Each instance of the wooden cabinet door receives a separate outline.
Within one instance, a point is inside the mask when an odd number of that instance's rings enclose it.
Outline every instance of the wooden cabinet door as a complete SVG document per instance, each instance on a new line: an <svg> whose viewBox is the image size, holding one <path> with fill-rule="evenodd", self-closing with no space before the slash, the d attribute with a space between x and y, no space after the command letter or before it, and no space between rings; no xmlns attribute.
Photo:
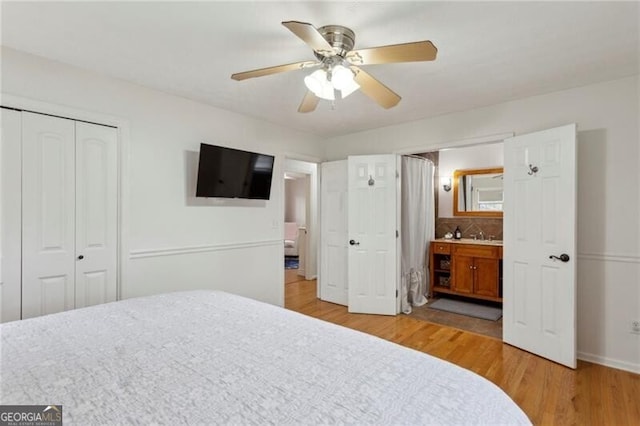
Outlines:
<svg viewBox="0 0 640 426"><path fill-rule="evenodd" d="M452 289L460 293L468 294L472 294L474 289L473 283L474 279L474 258L469 256L459 255L452 256L452 272L453 276Z"/></svg>
<svg viewBox="0 0 640 426"><path fill-rule="evenodd" d="M499 262L497 259L479 258L474 258L475 283L473 292L478 295L494 297L498 297Z"/></svg>

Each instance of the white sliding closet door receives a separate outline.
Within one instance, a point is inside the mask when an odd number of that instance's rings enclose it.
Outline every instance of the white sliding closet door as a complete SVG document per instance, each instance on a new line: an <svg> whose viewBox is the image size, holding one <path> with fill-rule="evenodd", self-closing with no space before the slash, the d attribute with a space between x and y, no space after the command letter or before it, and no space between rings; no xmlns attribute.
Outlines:
<svg viewBox="0 0 640 426"><path fill-rule="evenodd" d="M74 308L75 262L75 122L72 120L31 113L23 112L23 133L22 137L23 156L22 173L23 189L22 272L22 319L63 311Z"/></svg>
<svg viewBox="0 0 640 426"><path fill-rule="evenodd" d="M105 126L76 122L76 239L75 308L116 301L117 240L117 129Z"/></svg>

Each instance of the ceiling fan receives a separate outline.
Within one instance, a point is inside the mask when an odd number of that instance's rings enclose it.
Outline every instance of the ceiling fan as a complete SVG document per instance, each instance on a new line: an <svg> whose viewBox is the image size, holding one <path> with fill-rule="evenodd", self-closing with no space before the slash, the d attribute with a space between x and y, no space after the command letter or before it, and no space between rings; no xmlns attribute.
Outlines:
<svg viewBox="0 0 640 426"><path fill-rule="evenodd" d="M316 71L305 77L305 84L308 90L297 111L302 113L314 111L320 99L335 100L336 92L341 99L359 89L385 109L397 105L401 97L379 81L363 70L358 66L363 65L424 61L431 61L436 58L437 48L429 41L423 41L354 50L355 34L351 29L338 25L327 25L316 29L312 24L295 21L287 21L281 23L312 48L317 60L299 62L232 74L231 78L237 81L289 71L317 67Z"/></svg>

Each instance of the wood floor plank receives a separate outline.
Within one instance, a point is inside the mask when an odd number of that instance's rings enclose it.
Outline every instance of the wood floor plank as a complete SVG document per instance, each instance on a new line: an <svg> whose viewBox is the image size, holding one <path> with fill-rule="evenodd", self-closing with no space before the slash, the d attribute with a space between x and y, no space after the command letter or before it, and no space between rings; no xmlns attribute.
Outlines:
<svg viewBox="0 0 640 426"><path fill-rule="evenodd" d="M346 307L321 301L316 296L316 282L303 280L285 285L285 307L304 314L380 337L385 339L448 361L475 372L491 381L504 390L523 410L535 425L621 425L640 426L640 375L582 361L578 361L578 368L573 370L503 343L497 339L419 320L401 314L395 317L357 314L348 313Z"/></svg>

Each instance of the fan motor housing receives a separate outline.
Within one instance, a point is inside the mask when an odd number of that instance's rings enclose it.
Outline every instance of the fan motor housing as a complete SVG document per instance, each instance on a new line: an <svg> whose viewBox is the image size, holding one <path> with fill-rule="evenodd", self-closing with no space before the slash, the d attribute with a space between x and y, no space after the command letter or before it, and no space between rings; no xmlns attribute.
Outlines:
<svg viewBox="0 0 640 426"><path fill-rule="evenodd" d="M335 54L343 58L347 53L353 49L355 41L355 33L350 29L346 27L338 25L326 25L317 29L318 31L323 37L333 48ZM325 57L325 56L315 52L316 57L322 61Z"/></svg>

